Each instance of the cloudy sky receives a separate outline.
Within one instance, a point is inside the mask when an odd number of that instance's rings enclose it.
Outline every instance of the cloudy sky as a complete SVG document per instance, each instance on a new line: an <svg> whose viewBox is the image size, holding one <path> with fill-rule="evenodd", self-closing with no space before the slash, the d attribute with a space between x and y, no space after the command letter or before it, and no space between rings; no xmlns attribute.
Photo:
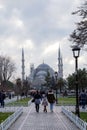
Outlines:
<svg viewBox="0 0 87 130"><path fill-rule="evenodd" d="M77 6L78 8L84 0L31 0L0 0L0 55L4 55L12 57L11 58L15 63L17 68L16 73L14 77L20 77L21 75L21 54L22 48L24 48L25 56L25 75L29 75L30 71L30 63L34 63L35 68L40 64L44 62L49 65L56 71L58 70L57 63L58 65L57 57L58 59L58 50L60 44L60 46L63 59L63 69L64 77L65 77L69 74L73 73L75 69L74 66L75 66L74 59L72 55L72 51L70 47L71 44L69 40L69 36L71 33L75 28L75 24L78 20L78 16L74 16L70 13L77 10ZM82 51L81 52L79 60L79 68L87 67L86 66L86 52Z"/></svg>

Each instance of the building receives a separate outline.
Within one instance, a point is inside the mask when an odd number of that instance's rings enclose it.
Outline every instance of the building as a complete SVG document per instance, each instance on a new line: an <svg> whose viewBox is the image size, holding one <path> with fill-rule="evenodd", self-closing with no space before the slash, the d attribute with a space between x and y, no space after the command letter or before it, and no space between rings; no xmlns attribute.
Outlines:
<svg viewBox="0 0 87 130"><path fill-rule="evenodd" d="M43 63L41 64L37 67L37 68L33 70L31 74L30 74L32 78L31 77L32 81L32 86L35 88L40 88L46 83L45 78L46 77L48 72L49 72L50 76L50 77L54 76L54 70L48 65L44 63Z"/></svg>
<svg viewBox="0 0 87 130"><path fill-rule="evenodd" d="M31 87L35 88L36 89L41 88L46 82L46 80L45 79L48 73L50 74L50 77L55 79L55 72L52 67L51 67L47 64L43 62L43 63L39 65L35 68L34 69L34 64L30 64L30 74L28 78L29 82L31 83ZM60 47L59 46L58 55L58 78L63 78L63 67L62 56L60 51ZM22 74L23 76L21 77L24 77L24 67L23 69L24 65L24 54L22 54Z"/></svg>

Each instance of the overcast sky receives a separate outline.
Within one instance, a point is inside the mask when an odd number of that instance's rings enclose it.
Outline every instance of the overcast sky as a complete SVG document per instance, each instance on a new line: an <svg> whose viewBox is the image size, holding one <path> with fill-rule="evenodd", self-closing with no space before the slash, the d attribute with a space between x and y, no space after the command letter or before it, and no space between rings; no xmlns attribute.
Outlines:
<svg viewBox="0 0 87 130"><path fill-rule="evenodd" d="M21 76L21 71L22 73L21 66L21 54L22 48L24 48L25 56L25 75L29 75L30 71L30 63L34 63L35 68L40 64L44 62L45 63L49 65L56 71L58 70L57 63L58 65L58 53L59 43L60 45L61 51L63 59L63 73L65 78L68 74L71 74L73 73L75 69L75 63L70 46L71 44L69 40L69 36L75 28L75 24L78 20L78 16L74 16L70 13L77 10L77 6L78 8L84 0L31 0L0 0L0 55L4 55L12 57L11 58L15 63L17 68L16 72L16 76L19 77ZM86 66L86 57L87 53L83 51L82 50L80 55L79 62L79 68L87 67Z"/></svg>

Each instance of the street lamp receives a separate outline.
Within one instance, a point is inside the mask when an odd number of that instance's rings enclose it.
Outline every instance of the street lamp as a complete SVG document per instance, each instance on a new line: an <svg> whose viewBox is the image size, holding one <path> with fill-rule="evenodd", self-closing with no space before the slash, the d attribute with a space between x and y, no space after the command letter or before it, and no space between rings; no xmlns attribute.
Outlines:
<svg viewBox="0 0 87 130"><path fill-rule="evenodd" d="M56 104L58 104L57 93L57 80L58 74L59 73L55 72L55 78L56 82L55 82L56 94Z"/></svg>
<svg viewBox="0 0 87 130"><path fill-rule="evenodd" d="M72 49L73 53L73 57L75 58L75 66L76 80L76 114L79 118L80 116L79 108L79 104L78 91L78 59L80 52L80 48L78 46L74 46Z"/></svg>

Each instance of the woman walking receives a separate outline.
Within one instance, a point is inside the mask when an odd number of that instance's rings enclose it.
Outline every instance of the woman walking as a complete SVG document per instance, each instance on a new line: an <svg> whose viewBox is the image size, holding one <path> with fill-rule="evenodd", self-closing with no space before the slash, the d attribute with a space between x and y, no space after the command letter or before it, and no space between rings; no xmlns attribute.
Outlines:
<svg viewBox="0 0 87 130"><path fill-rule="evenodd" d="M39 107L41 100L41 96L39 92L38 91L37 89L35 96L34 95L35 104L36 112L39 112Z"/></svg>

